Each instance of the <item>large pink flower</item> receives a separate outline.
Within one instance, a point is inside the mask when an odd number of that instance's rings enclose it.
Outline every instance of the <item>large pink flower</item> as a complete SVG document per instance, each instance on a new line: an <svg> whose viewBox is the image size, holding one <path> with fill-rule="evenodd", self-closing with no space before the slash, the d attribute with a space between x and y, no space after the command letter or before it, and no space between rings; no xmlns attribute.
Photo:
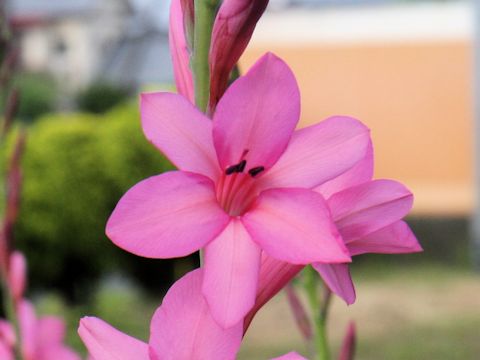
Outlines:
<svg viewBox="0 0 480 360"><path fill-rule="evenodd" d="M315 190L325 197L336 225L351 256L367 253L379 253L396 254L420 252L422 248L406 223L402 219L410 211L413 201L413 196L410 191L398 182L390 180L371 180L373 176L373 151L371 143L365 157L352 168L341 175L315 188ZM290 264L263 253L259 281L258 291L255 306L245 319L245 329L247 329L255 313L276 294L294 277L302 270L303 266ZM332 291L344 299L349 305L355 301L355 290L349 271L349 264L331 264L323 262L311 263Z"/></svg>
<svg viewBox="0 0 480 360"><path fill-rule="evenodd" d="M147 138L162 151L181 170L152 177L137 184L124 195L108 221L107 234L117 246L137 255L154 258L167 258L184 256L205 247L205 275L203 290L215 318L224 327L232 326L241 320L254 304L256 295L261 251L276 259L289 263L303 265L316 262L343 263L350 261L348 252L333 222L327 203L321 195L311 189L345 172L365 156L369 142L369 130L358 121L347 117L332 117L318 124L294 132L300 114L300 101L298 87L292 72L284 62L272 54L267 54L258 61L247 74L233 83L219 102L212 122L180 95L165 93L143 94L141 103L142 125Z"/></svg>
<svg viewBox="0 0 480 360"><path fill-rule="evenodd" d="M234 359L240 346L242 335L242 323L225 330L212 319L207 305L201 293L202 279L202 269L197 269L184 276L171 287L165 296L162 303L153 316L150 328L150 338L148 344L122 333L100 319L92 317L85 317L80 321L79 334L93 358L99 360L157 360L220 359L229 360Z"/></svg>

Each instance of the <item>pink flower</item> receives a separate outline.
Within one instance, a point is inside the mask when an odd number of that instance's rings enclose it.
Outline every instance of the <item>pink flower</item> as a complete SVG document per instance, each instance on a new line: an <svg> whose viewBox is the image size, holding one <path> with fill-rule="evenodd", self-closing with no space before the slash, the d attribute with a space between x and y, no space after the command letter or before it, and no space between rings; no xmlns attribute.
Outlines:
<svg viewBox="0 0 480 360"><path fill-rule="evenodd" d="M231 72L248 44L257 23L268 4L268 0L224 0L219 9L213 27L209 57L210 73L210 97L209 112L213 113L217 103L227 88ZM190 60L194 44L192 38L193 34L194 12L193 0L173 0L171 5L169 38L175 78L178 92L194 103L193 77L190 67Z"/></svg>
<svg viewBox="0 0 480 360"><path fill-rule="evenodd" d="M413 204L413 195L404 185L392 180L371 180L373 176L373 150L371 146L365 159L355 167L338 178L320 186L316 190L324 195L327 201L336 225L349 251L352 256L368 253L401 254L418 252L422 249L415 236L406 223L402 220L409 212ZM355 289L349 271L348 264L325 264L315 263L314 267L332 291L344 299L349 305L355 301Z"/></svg>
<svg viewBox="0 0 480 360"><path fill-rule="evenodd" d="M307 360L307 359L295 352L291 352L282 356L271 359L272 360Z"/></svg>
<svg viewBox="0 0 480 360"><path fill-rule="evenodd" d="M22 300L18 305L18 311L20 330L22 357L26 360L49 360L53 359L64 360L78 360L81 358L69 348L63 344L65 333L65 325L61 319L52 316L48 316L37 319L33 305L26 300Z"/></svg>
<svg viewBox="0 0 480 360"><path fill-rule="evenodd" d="M318 124L293 132L299 118L300 100L297 84L291 71L284 62L272 54L267 54L258 61L247 74L233 83L219 102L212 122L181 96L167 93L143 94L141 101L142 123L146 137L166 155L181 170L152 177L137 184L122 197L107 223L107 235L118 246L137 255L154 258L168 258L185 256L205 247L205 275L203 291L215 319L224 327L232 326L242 319L255 303L262 248L271 257L293 264L303 265L314 262L343 263L351 260L332 220L330 212L323 197L311 189L345 172L363 158L369 144L369 130L358 121L347 117L332 117Z"/></svg>
<svg viewBox="0 0 480 360"><path fill-rule="evenodd" d="M152 319L150 329L150 339L148 344L122 333L98 318L86 317L80 321L79 334L92 357L99 360L132 360L223 359L234 359L240 346L242 335L242 323L224 331L212 318L201 292L203 274L200 268L189 273L175 283L166 294L161 305L156 311Z"/></svg>
<svg viewBox="0 0 480 360"><path fill-rule="evenodd" d="M401 220L409 211L413 202L413 195L400 183L390 180L371 180L373 175L373 150L371 144L363 160L345 173L330 181L314 189L325 197L336 225L351 256L359 255L365 253L386 253L391 254L412 253L422 251L421 247L414 235L406 223ZM302 267L292 265L263 254L257 297L254 307L245 319L245 332L256 312L270 299L275 295L295 276L301 271ZM348 264L330 264L326 262L317 262L312 264L331 290L345 300L349 305L355 301L355 290L349 271Z"/></svg>

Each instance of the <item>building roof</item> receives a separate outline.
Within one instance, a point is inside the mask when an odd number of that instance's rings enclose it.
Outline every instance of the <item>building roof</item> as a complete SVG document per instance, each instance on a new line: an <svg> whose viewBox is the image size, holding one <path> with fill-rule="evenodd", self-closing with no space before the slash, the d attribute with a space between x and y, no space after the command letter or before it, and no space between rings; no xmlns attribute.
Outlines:
<svg viewBox="0 0 480 360"><path fill-rule="evenodd" d="M8 2L8 8L11 18L51 18L69 15L78 15L95 10L96 6L96 0L72 0L66 1L44 0L16 0Z"/></svg>
<svg viewBox="0 0 480 360"><path fill-rule="evenodd" d="M173 68L169 51L168 34L168 25L169 1L163 0L138 0L134 8L134 12L124 33L113 51L107 56L99 73L108 80L130 86L137 87L146 84L173 84Z"/></svg>

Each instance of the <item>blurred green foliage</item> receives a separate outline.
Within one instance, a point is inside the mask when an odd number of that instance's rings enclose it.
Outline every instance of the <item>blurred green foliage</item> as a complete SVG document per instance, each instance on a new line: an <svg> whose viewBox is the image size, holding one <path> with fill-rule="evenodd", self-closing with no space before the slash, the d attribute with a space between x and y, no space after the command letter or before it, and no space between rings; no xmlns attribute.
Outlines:
<svg viewBox="0 0 480 360"><path fill-rule="evenodd" d="M45 74L24 73L18 76L16 80L16 86L19 88L20 94L17 116L24 121L30 122L40 116L50 112L54 109L57 95L55 83L51 77Z"/></svg>
<svg viewBox="0 0 480 360"><path fill-rule="evenodd" d="M143 272L136 268L139 259L115 247L104 235L105 224L116 203L126 190L140 180L172 168L169 162L150 144L146 141L141 130L137 106L127 103L101 116L88 114L48 115L35 122L30 128L23 162L24 180L21 213L16 231L17 244L26 254L29 262L31 283L38 287L58 287L72 299L78 299L93 282L107 271L120 268L126 271Z"/></svg>
<svg viewBox="0 0 480 360"><path fill-rule="evenodd" d="M106 82L99 81L90 85L84 90L77 95L77 104L80 110L92 113L103 113L126 100L129 94L128 89Z"/></svg>

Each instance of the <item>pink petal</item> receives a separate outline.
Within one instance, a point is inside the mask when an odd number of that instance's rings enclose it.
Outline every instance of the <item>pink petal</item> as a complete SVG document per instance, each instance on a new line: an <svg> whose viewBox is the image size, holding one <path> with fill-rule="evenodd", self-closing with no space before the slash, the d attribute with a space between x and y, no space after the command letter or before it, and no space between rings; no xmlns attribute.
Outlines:
<svg viewBox="0 0 480 360"><path fill-rule="evenodd" d="M180 170L189 171L202 174L215 180L219 172L218 162L212 139L212 122L182 96L170 93L159 93L145 93L141 95L141 109L142 125L146 138L168 157Z"/></svg>
<svg viewBox="0 0 480 360"><path fill-rule="evenodd" d="M185 359L222 359L226 360L235 359L240 346L242 335L242 324L240 323L228 329L224 329L216 323L210 313L209 308L202 294L202 289L203 274L200 268L189 273L176 282L170 289L164 298L161 306L154 314L151 324L151 333L150 342L152 359L170 360Z"/></svg>
<svg viewBox="0 0 480 360"><path fill-rule="evenodd" d="M307 360L307 359L295 352L291 352L279 357L273 358L270 360Z"/></svg>
<svg viewBox="0 0 480 360"><path fill-rule="evenodd" d="M33 306L28 300L23 300L18 303L17 308L18 316L19 320L19 324L21 343L21 349L23 357L27 359L34 359L37 349L38 343L38 333L37 320L35 310Z"/></svg>
<svg viewBox="0 0 480 360"><path fill-rule="evenodd" d="M109 238L118 246L136 255L153 258L168 258L185 256L203 247L220 233L228 223L229 217L219 206L216 200L212 181L203 176L187 172L174 171L151 177L135 185L122 197L108 221L106 231Z"/></svg>
<svg viewBox="0 0 480 360"><path fill-rule="evenodd" d="M404 221L398 221L390 225L375 232L371 233L360 239L355 240L348 244L348 248L352 255L357 255L365 253L381 253L390 254L413 253L423 251L422 247L409 227Z"/></svg>
<svg viewBox="0 0 480 360"><path fill-rule="evenodd" d="M213 317L223 328L228 328L241 322L255 302L259 272L261 250L251 239L240 220L232 219L230 223L220 235L205 248L205 256L203 292Z"/></svg>
<svg viewBox="0 0 480 360"><path fill-rule="evenodd" d="M352 118L336 116L327 119L315 125L295 131L289 144L284 153L272 169L261 178L262 188L293 187L311 188L319 185L340 175L352 167L364 157L368 149L370 140L369 129L359 121Z"/></svg>
<svg viewBox="0 0 480 360"><path fill-rule="evenodd" d="M349 305L354 303L356 298L354 285L350 275L349 268L348 264L334 264L314 263L313 266L319 273L322 278L331 291L339 296Z"/></svg>
<svg viewBox="0 0 480 360"><path fill-rule="evenodd" d="M227 88L231 72L237 62L248 44L255 28L257 22L265 10L269 0L229 0L223 2L218 11L214 24L212 32L212 40L209 57L210 61L210 108L213 110Z"/></svg>
<svg viewBox="0 0 480 360"><path fill-rule="evenodd" d="M62 319L54 316L46 316L41 318L38 322L38 329L39 343L43 345L52 344L61 344L64 340L66 328L64 323Z"/></svg>
<svg viewBox="0 0 480 360"><path fill-rule="evenodd" d="M278 159L286 148L295 127L299 119L300 107L300 101L299 90L293 74L287 65L275 55L268 53L261 58L250 70L246 75L236 80L228 89L218 104L214 117L213 134L214 142L220 164L222 168L237 164L243 159L247 161L246 170L262 166L266 169L270 168Z"/></svg>
<svg viewBox="0 0 480 360"><path fill-rule="evenodd" d="M170 50L173 64L175 81L178 92L187 98L192 103L194 103L194 96L193 77L189 66L190 58L190 51L187 43L184 25L184 17L181 4L182 0L172 0L170 11L169 38Z"/></svg>
<svg viewBox="0 0 480 360"><path fill-rule="evenodd" d="M121 332L102 320L94 317L83 317L80 321L80 325L78 331L79 335L92 357L99 360L149 360L148 348L147 344Z"/></svg>
<svg viewBox="0 0 480 360"><path fill-rule="evenodd" d="M390 180L375 180L349 188L333 195L328 201L329 206L336 224L343 238L347 244L352 241L360 238L395 222L404 217L409 211L413 203L413 196L409 190L400 183Z"/></svg>
<svg viewBox="0 0 480 360"><path fill-rule="evenodd" d="M26 282L26 270L27 266L25 257L22 253L18 251L14 251L10 256L10 270L8 276L10 290L16 300L21 299L25 290Z"/></svg>
<svg viewBox="0 0 480 360"><path fill-rule="evenodd" d="M306 264L314 262L350 262L350 258L342 240L336 229L325 201L321 195L310 190L302 189L270 189L261 193L251 210L244 215L242 219L253 240L258 243L267 254L275 258L295 264Z"/></svg>
<svg viewBox="0 0 480 360"><path fill-rule="evenodd" d="M80 356L71 349L63 345L52 346L47 348L43 350L41 354L41 359L37 358L34 360L53 360L51 359L60 360L81 360Z"/></svg>
<svg viewBox="0 0 480 360"><path fill-rule="evenodd" d="M275 259L262 252L261 263L259 277L257 294L254 307L253 307L244 320L244 333L246 332L253 318L260 308L268 302L272 298L305 267L302 265L293 265L286 262Z"/></svg>
<svg viewBox="0 0 480 360"><path fill-rule="evenodd" d="M373 150L373 146L370 140L365 156L355 166L344 173L329 181L315 188L316 191L323 195L326 200L335 193L343 190L363 183L372 180L374 168Z"/></svg>

